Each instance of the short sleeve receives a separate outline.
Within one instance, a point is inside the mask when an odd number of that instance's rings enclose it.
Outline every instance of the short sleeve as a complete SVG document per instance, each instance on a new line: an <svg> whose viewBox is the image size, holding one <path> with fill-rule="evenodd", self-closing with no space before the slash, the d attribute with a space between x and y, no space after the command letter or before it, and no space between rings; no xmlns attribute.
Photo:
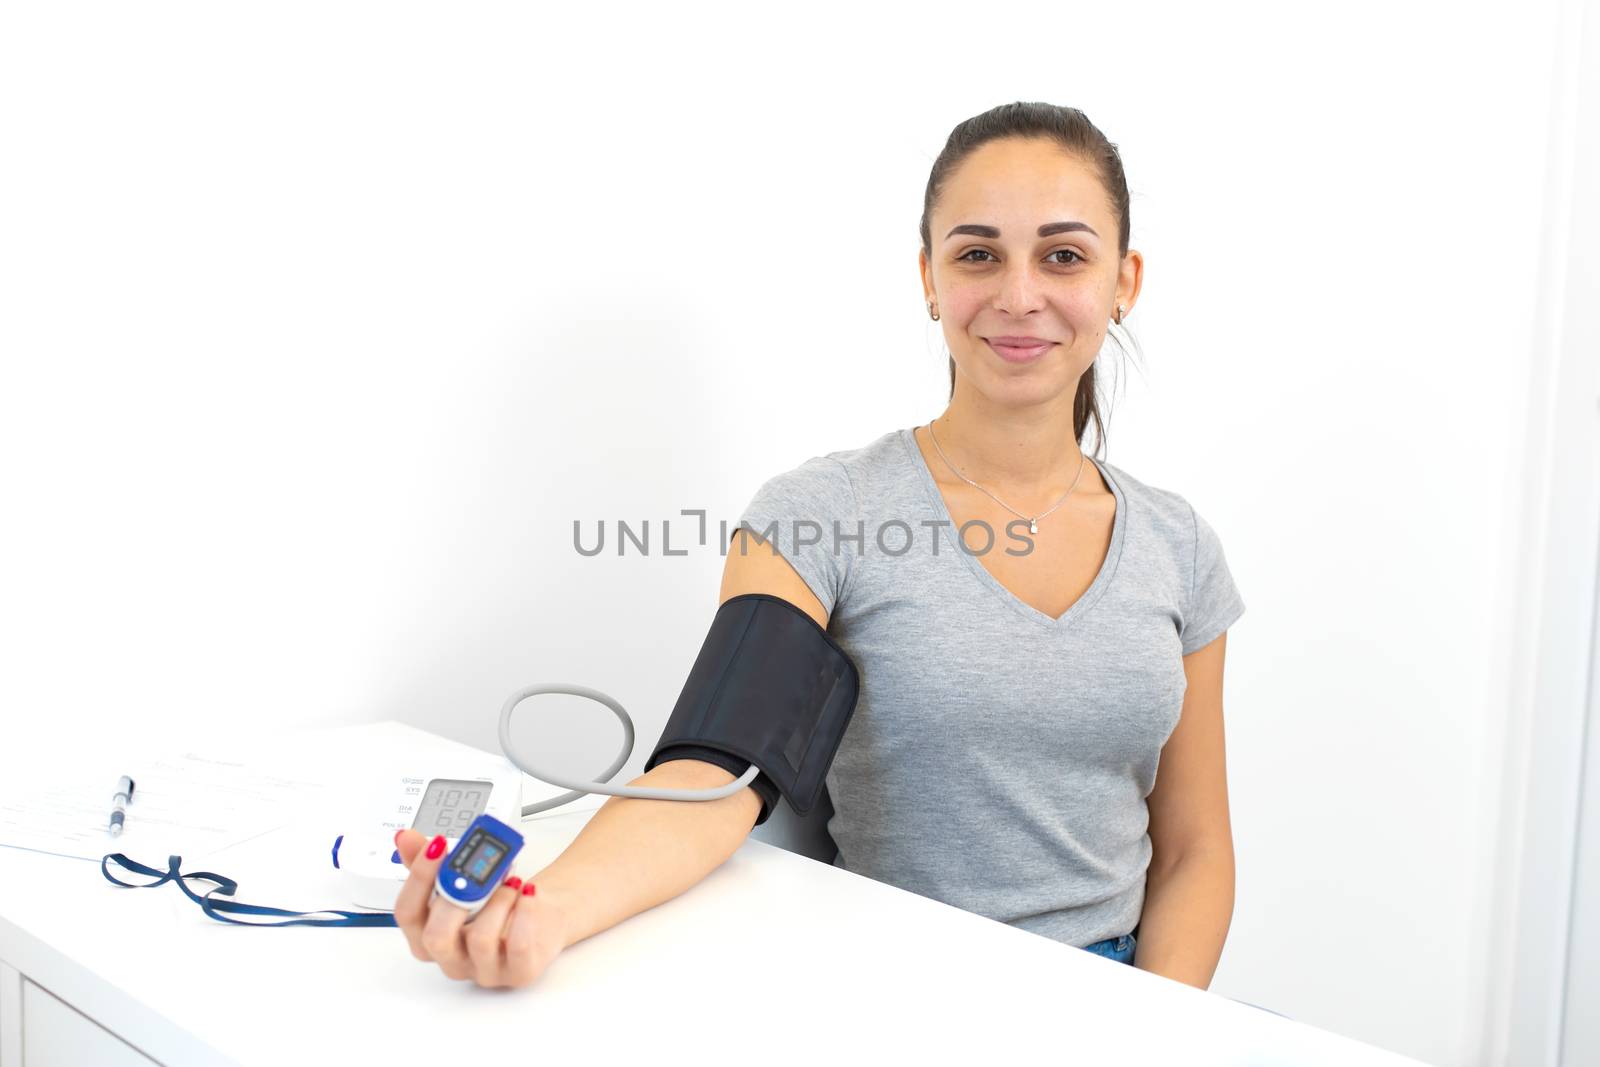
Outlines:
<svg viewBox="0 0 1600 1067"><path fill-rule="evenodd" d="M1183 655L1188 655L1208 645L1231 626L1244 613L1245 605L1230 573L1220 541L1212 527L1190 505L1194 529L1190 590L1179 633Z"/></svg>
<svg viewBox="0 0 1600 1067"><path fill-rule="evenodd" d="M767 480L742 512L739 524L771 544L792 566L831 616L843 592L853 559L859 555L864 541L864 524L859 520L854 492L847 471L838 460L821 455ZM773 551L768 547L751 545L750 551Z"/></svg>

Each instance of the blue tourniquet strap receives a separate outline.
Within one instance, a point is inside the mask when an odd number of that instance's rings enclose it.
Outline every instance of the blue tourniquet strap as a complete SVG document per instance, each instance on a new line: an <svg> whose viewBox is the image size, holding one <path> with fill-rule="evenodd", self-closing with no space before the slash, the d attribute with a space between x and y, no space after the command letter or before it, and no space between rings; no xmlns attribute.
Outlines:
<svg viewBox="0 0 1600 1067"><path fill-rule="evenodd" d="M214 892L230 897L237 892L237 881L209 872L181 873L181 856L168 856L168 868L165 873L135 861L121 853L103 855L100 869L108 881L123 888L149 888L173 881L212 918L218 921L249 926L278 926L301 925L358 927L395 927L396 923L392 912L362 912L328 909L315 912L299 912L226 900L212 900ZM121 866L137 873L156 878L156 881L140 884L121 881L110 873L107 861L115 861ZM231 918L219 912L239 914L295 917L284 921L260 922ZM201 879L218 883L203 896L197 895L188 884L188 879ZM342 916L340 918L307 918L317 914Z"/></svg>

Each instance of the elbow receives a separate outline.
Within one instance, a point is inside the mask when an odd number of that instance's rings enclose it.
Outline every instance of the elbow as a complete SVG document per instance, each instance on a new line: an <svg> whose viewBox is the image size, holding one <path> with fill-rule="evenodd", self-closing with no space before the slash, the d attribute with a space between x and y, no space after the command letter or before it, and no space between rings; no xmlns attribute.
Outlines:
<svg viewBox="0 0 1600 1067"><path fill-rule="evenodd" d="M1234 878L1235 858L1231 835L1200 836L1183 842L1155 844L1149 870L1149 877L1160 878L1182 867L1202 866L1225 875L1231 886Z"/></svg>

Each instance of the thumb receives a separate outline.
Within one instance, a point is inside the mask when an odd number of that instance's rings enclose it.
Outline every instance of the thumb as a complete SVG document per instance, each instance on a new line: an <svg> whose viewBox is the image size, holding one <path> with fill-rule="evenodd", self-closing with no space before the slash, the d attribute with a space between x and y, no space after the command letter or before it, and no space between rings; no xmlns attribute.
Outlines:
<svg viewBox="0 0 1600 1067"><path fill-rule="evenodd" d="M413 860L426 845L429 838L415 829L405 829L398 832L395 837L395 846L405 867L410 868Z"/></svg>

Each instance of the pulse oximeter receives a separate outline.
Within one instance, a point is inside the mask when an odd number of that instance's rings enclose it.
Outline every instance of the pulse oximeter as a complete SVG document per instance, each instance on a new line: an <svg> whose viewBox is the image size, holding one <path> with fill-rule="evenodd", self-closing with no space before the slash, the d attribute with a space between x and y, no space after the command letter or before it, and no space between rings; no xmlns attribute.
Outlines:
<svg viewBox="0 0 1600 1067"><path fill-rule="evenodd" d="M518 831L491 815L485 813L477 816L442 863L436 878L436 893L472 914L481 909L501 883L525 841Z"/></svg>

